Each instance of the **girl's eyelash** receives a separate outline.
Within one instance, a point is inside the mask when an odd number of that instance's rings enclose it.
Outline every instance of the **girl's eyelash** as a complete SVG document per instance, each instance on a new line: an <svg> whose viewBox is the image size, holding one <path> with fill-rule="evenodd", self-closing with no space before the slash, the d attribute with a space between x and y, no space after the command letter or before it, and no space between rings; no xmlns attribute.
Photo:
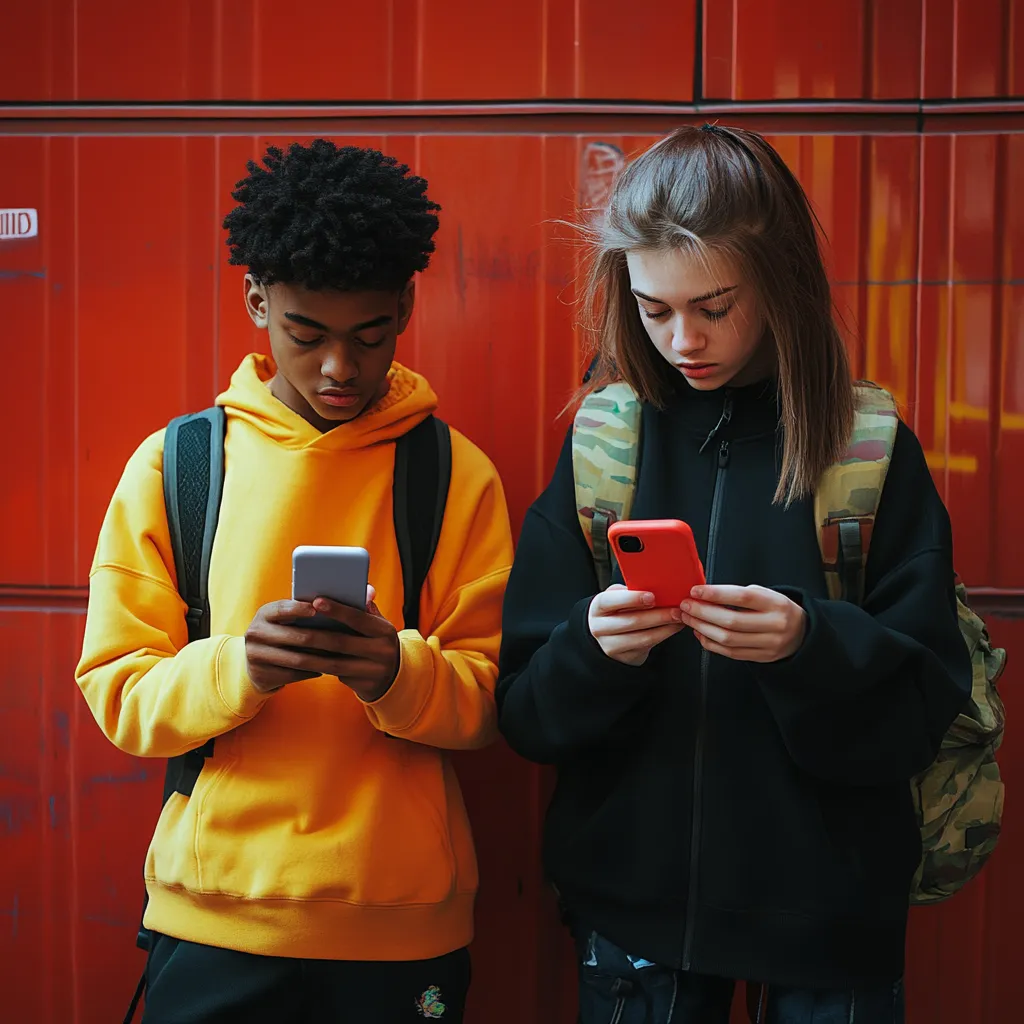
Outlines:
<svg viewBox="0 0 1024 1024"><path fill-rule="evenodd" d="M709 310L707 309L703 310L704 314L711 320L716 321L721 319L728 315L732 307L731 306L724 309L716 310Z"/></svg>
<svg viewBox="0 0 1024 1024"><path fill-rule="evenodd" d="M719 310L713 310L703 309L702 311L709 320L716 321L723 319L731 311L732 306ZM643 312L646 318L653 320L659 320L667 316L670 311L666 310L658 312L651 312L645 309Z"/></svg>

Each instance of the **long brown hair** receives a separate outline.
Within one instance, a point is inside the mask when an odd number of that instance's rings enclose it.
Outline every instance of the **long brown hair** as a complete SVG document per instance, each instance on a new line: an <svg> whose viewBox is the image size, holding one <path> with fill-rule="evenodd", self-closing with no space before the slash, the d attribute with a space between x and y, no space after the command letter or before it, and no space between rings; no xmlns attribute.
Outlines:
<svg viewBox="0 0 1024 1024"><path fill-rule="evenodd" d="M626 263L626 252L682 250L706 263L711 253L730 258L754 289L767 329L764 343L775 347L783 439L781 471L775 501L787 503L812 493L824 471L843 454L853 427L854 398L848 357L837 325L816 229L821 229L800 184L775 150L759 135L745 130L708 125L678 129L632 162L616 181L604 220L589 232L593 238L586 293L596 359L586 390L623 378L642 399L663 408L671 392L674 372L655 349L641 322Z"/></svg>

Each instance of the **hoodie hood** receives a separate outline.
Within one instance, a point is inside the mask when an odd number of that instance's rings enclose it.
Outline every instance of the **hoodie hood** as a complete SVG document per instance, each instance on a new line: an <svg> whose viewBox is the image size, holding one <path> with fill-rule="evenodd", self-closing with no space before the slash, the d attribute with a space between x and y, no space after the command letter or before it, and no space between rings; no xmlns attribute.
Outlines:
<svg viewBox="0 0 1024 1024"><path fill-rule="evenodd" d="M217 398L217 405L224 407L229 417L244 421L271 440L283 447L297 449L313 448L328 451L361 449L393 441L411 430L437 408L437 397L425 378L395 362L388 374L389 391L383 398L352 421L342 423L327 432L320 431L274 396L268 386L277 370L271 357L253 354L246 357L232 376L229 388Z"/></svg>

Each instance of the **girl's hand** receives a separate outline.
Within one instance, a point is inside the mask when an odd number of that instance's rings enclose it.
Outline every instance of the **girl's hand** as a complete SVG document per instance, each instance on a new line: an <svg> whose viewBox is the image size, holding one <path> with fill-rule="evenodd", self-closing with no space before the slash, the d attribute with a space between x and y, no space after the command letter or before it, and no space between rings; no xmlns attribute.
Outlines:
<svg viewBox="0 0 1024 1024"><path fill-rule="evenodd" d="M646 661L652 648L682 630L684 617L679 608L654 608L654 594L630 591L621 585L615 584L593 599L589 608L588 623L591 632L606 656L626 665L639 666Z"/></svg>
<svg viewBox="0 0 1024 1024"><path fill-rule="evenodd" d="M692 588L692 599L681 603L682 622L690 627L705 650L736 660L767 663L784 659L796 653L805 638L807 615L802 607L778 592L759 586L735 586L706 585Z"/></svg>

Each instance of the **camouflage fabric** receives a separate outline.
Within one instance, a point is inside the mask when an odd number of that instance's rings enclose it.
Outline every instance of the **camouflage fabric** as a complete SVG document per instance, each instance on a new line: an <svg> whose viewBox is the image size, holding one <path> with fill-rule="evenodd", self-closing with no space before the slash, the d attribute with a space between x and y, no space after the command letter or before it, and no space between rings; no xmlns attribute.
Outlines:
<svg viewBox="0 0 1024 1024"><path fill-rule="evenodd" d="M842 580L839 573L840 555L839 527L841 523L857 523L860 535L860 568L856 595L849 595L858 602L863 595L863 573L870 541L870 534L890 461L898 422L898 413L891 395L872 384L860 383L855 388L857 410L851 441L844 456L825 473L815 494L815 518L829 595L833 600L842 598Z"/></svg>
<svg viewBox="0 0 1024 1024"><path fill-rule="evenodd" d="M1005 728L1005 710L996 685L1005 665L1006 651L992 647L984 621L968 606L965 586L957 584L959 626L971 653L973 672L971 699L946 734L935 763L911 783L922 834L924 856L912 884L911 903L935 903L950 897L979 872L998 842L1003 812L1004 788L996 758Z"/></svg>
<svg viewBox="0 0 1024 1024"><path fill-rule="evenodd" d="M965 586L957 583L958 621L973 662L972 698L945 735L935 762L910 783L922 838L922 860L911 884L910 903L927 904L947 899L977 874L997 844L1001 826L1004 789L995 757L1005 726L1004 708L995 685L1005 663L1005 651L992 648L984 622L968 606ZM860 382L856 388L857 412L850 444L843 458L826 472L815 495L815 517L829 597L860 601L872 530L896 438L899 417L892 395L874 385ZM857 524L854 547L858 555L856 593L843 595L840 529L843 523Z"/></svg>
<svg viewBox="0 0 1024 1024"><path fill-rule="evenodd" d="M576 414L573 427L572 452L578 517L584 534L593 553L600 589L607 587L612 572L612 555L607 542L607 528L616 521L628 519L635 489L639 448L641 403L627 383L617 382L588 394Z"/></svg>
<svg viewBox="0 0 1024 1024"><path fill-rule="evenodd" d="M956 584L959 625L972 657L973 679L971 699L946 734L935 762L910 783L921 832L923 855L909 895L911 904L935 903L950 897L978 873L996 846L1001 827L1004 788L995 756L1005 729L1005 711L996 686L1006 661L1006 651L992 647L984 621L968 606L965 586ZM857 412L851 442L843 458L825 474L815 494L815 517L829 597L838 600L843 593L841 546L851 550L849 529L844 542L840 540L842 524L855 524L853 546L858 564L857 592L846 597L857 602L863 597L863 577L874 523L897 432L898 414L892 395L867 382L856 385ZM611 563L606 534L609 523L629 518L636 481L640 434L641 404L626 383L617 383L587 396L576 415L572 445L578 519L593 553L602 590L607 586Z"/></svg>

